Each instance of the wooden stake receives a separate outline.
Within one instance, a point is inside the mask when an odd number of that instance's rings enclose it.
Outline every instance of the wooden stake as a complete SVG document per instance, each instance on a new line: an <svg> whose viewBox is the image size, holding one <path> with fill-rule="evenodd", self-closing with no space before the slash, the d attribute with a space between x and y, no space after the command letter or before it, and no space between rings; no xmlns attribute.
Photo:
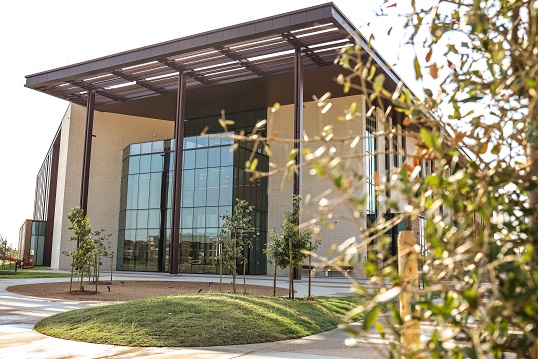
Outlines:
<svg viewBox="0 0 538 359"><path fill-rule="evenodd" d="M412 320L411 317L413 310L411 306L411 299L416 297L416 292L419 283L418 268L418 254L415 248L416 240L413 231L400 231L398 238L398 271L403 287L400 297L400 314L403 321L401 341L404 351L410 350L420 342L420 322L416 320Z"/></svg>
<svg viewBox="0 0 538 359"><path fill-rule="evenodd" d="M98 256L96 253L95 258L94 276L95 286L95 290L97 294L98 290L98 283L99 279L98 274L98 268L99 264L98 260Z"/></svg>
<svg viewBox="0 0 538 359"><path fill-rule="evenodd" d="M311 268L311 256L312 248L312 244L310 241L309 248L309 252L310 252L308 256L309 259L308 264L308 299L311 299L311 273L312 275Z"/></svg>
<svg viewBox="0 0 538 359"><path fill-rule="evenodd" d="M72 290L73 275L74 267L74 257L72 260L71 269L70 286L70 293Z"/></svg>

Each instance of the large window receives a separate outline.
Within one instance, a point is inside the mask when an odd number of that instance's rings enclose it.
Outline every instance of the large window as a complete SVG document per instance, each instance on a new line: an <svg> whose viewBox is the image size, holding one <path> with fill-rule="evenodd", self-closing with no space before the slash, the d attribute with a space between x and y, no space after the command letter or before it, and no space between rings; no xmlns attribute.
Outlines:
<svg viewBox="0 0 538 359"><path fill-rule="evenodd" d="M250 175L244 172L245 162L251 152L251 143L237 143L236 150L232 150L233 141L228 134L219 133L202 136L192 136L184 138L183 167L180 224L179 271L191 273L218 273L218 264L216 258L218 251L217 237L221 226L221 215L232 212L232 205L235 198L244 199L255 207L254 222L256 233L252 239L252 248L248 249L248 273L253 274L265 274L266 262L262 250L265 246L267 234L267 178L251 182ZM118 269L141 271L168 271L171 230L172 187L173 173L174 139L129 145L124 152L118 249L119 259ZM268 170L268 157L261 152L256 152L260 169ZM254 115L246 113L238 117L245 123L246 118ZM200 121L210 123L209 118Z"/></svg>
<svg viewBox="0 0 538 359"><path fill-rule="evenodd" d="M33 259L35 265L43 265L45 240L46 221L32 221L31 231L30 250L30 259Z"/></svg>
<svg viewBox="0 0 538 359"><path fill-rule="evenodd" d="M366 209L367 218L371 220L376 218L377 214L377 205L376 186L375 182L378 175L377 160L377 141L375 131L376 133L376 122L367 118L366 123L366 139L365 143L366 161L365 160L366 170L365 176L366 182L366 192L367 196Z"/></svg>

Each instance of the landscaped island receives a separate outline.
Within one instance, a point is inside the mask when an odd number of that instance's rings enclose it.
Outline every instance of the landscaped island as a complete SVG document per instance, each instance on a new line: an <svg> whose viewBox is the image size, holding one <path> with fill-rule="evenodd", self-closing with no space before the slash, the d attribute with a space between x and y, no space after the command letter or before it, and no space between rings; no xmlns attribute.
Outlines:
<svg viewBox="0 0 538 359"><path fill-rule="evenodd" d="M184 295L155 298L76 310L45 318L36 325L35 329L43 334L65 339L96 343L132 346L187 347L214 346L269 342L302 337L336 328L354 304L354 299L349 297L319 298L313 301L305 300L289 300L279 298L221 294L208 294L206 295Z"/></svg>

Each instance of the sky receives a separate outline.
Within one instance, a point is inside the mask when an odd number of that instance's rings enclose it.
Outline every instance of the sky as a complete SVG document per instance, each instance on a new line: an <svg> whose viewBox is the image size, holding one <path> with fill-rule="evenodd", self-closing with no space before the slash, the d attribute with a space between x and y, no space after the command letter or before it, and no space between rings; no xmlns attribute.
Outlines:
<svg viewBox="0 0 538 359"><path fill-rule="evenodd" d="M36 177L68 105L65 101L24 87L24 76L152 44L244 22L325 3L323 0L282 0L260 1L228 0L184 1L94 0L87 2L68 0L19 0L3 2L1 6L2 20L0 24L0 67L1 71L0 102L0 234L16 247L18 242L18 232L25 219L32 219ZM387 18L375 18L376 1L358 0L335 0L336 4L355 26L365 33L375 32L380 52L390 64L400 61L394 48L398 48L398 41L384 37L392 21ZM365 26L370 20L374 25L373 29Z"/></svg>

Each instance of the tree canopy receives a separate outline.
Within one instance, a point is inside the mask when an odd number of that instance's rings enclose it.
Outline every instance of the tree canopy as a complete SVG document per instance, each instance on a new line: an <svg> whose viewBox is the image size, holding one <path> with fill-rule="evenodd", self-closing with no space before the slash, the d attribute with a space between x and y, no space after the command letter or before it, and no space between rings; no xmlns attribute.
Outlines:
<svg viewBox="0 0 538 359"><path fill-rule="evenodd" d="M304 135L304 143L311 137L322 142L320 147L304 149L302 166L329 182L340 197L319 200L320 216L309 221L314 230L330 217L335 203L346 203L350 210L349 219L355 221L360 235L341 244L333 262L355 264L359 253L367 248L368 256L365 265L372 291L354 281L352 289L371 299L352 313L364 313L363 330L375 327L384 335L391 333L398 339L406 318L402 318L391 302L404 290L416 293L415 318L434 323L433 337L412 347L402 347L398 340L390 341L391 356L423 357L501 357L507 342L513 342L521 355L527 352L537 358L538 320L538 115L537 99L538 81L538 3L533 0L442 0L431 2L383 1L378 15L404 19L405 42L415 48L414 71L422 89L414 93L402 82L391 85L376 63L359 46L342 49L338 61L344 69L338 79L346 92L353 88L364 95L366 106L364 110L354 102L339 119L343 121L366 120L380 125L364 134L352 133L344 138L335 138L329 125L319 134ZM395 259L388 249L390 231L407 217L424 219L425 242L421 252L421 288L402 281L394 265ZM372 138L391 143L403 138L416 145L412 152L401 146L376 147L375 153L355 154L356 158L397 155L405 158L391 172L363 173L348 165L350 156L341 149L354 149L357 144ZM375 196L375 220L363 218L369 197ZM367 182L375 183L375 195L366 195L357 190ZM291 161L271 172L293 173L298 167ZM320 110L327 108L331 100L329 94L317 99ZM355 336L364 332L348 328ZM390 315L378 316L387 307ZM279 140L275 134L267 134L273 141Z"/></svg>

